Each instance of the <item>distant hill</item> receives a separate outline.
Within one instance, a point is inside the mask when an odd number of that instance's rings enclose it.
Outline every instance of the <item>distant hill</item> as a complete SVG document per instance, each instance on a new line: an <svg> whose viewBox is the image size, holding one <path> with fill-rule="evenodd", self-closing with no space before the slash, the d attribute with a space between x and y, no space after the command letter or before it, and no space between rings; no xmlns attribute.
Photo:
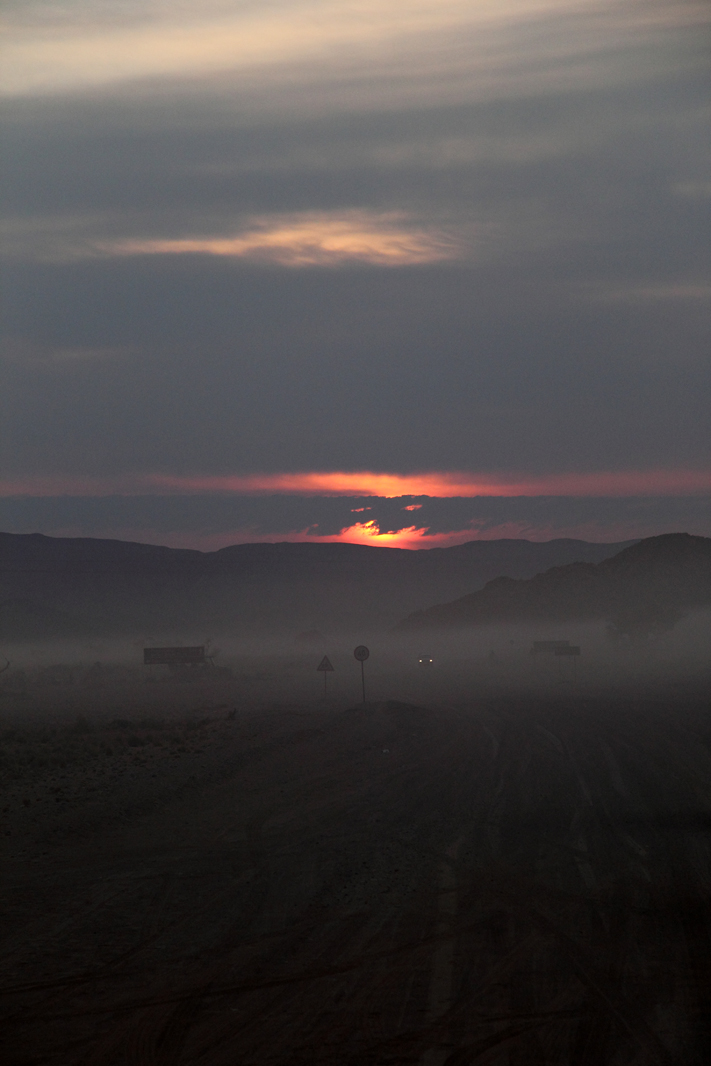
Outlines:
<svg viewBox="0 0 711 1066"><path fill-rule="evenodd" d="M188 633L206 637L211 631L288 635L315 628L325 633L362 627L368 632L392 627L405 613L479 589L493 577L528 578L550 567L579 562L595 564L618 552L625 544L595 544L567 538L540 543L523 540L473 541L452 548L415 551L344 544L243 544L208 553L118 541L0 533L0 638L6 641L54 636Z"/></svg>
<svg viewBox="0 0 711 1066"><path fill-rule="evenodd" d="M395 628L401 632L438 628L458 628L503 622L560 621L605 619L620 633L632 635L667 628L693 608L711 605L711 539L679 533L645 539L596 564L584 561L554 567L529 579L516 579L502 575L488 582L483 589L455 600L413 613Z"/></svg>

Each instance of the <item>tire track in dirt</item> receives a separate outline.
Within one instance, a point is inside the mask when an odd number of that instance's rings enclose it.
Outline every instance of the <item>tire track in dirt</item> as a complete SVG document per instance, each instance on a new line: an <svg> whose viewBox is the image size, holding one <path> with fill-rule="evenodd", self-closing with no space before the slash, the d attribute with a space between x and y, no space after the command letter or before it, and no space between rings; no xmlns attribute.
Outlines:
<svg viewBox="0 0 711 1066"><path fill-rule="evenodd" d="M319 722L291 751L283 719L260 734L265 751L193 791L194 812L182 802L171 822L173 836L187 810L193 835L160 849L161 814L126 830L133 849L106 851L113 877L142 872L114 901L103 898L91 915L76 914L87 877L78 852L54 883L73 887L51 922L33 927L39 944L56 920L70 923L54 934L66 945L105 933L114 956L103 967L68 967L54 1001L33 961L17 956L16 996L29 1021L6 1030L19 1054L51 1066L256 1066L374 1066L387 1063L537 1063L586 1066L614 1060L654 1064L698 1062L708 963L701 934L709 915L702 893L710 875L704 813L708 748L698 751L695 731L676 729L674 716L639 723L639 715L559 700L539 707L513 701L425 712L388 705ZM118 927L137 908L127 942ZM30 1017L41 1017L43 1032L33 1032ZM447 860L443 839L459 845Z"/></svg>
<svg viewBox="0 0 711 1066"><path fill-rule="evenodd" d="M427 1024L431 1025L452 1009L455 986L455 957L456 941L454 933L457 914L457 895L456 860L462 841L461 837L447 848L444 860L440 868L436 931L443 938L437 946L433 957L428 1002ZM439 1041L437 1046L427 1050L420 1059L422 1066L442 1066L453 1049L452 1044L447 1041L445 1033L445 1039Z"/></svg>

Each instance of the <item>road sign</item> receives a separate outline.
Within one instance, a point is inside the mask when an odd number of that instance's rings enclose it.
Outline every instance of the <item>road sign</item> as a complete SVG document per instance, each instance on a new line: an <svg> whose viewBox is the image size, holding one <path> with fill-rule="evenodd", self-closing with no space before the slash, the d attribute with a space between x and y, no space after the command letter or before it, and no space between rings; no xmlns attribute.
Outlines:
<svg viewBox="0 0 711 1066"><path fill-rule="evenodd" d="M354 649L354 656L361 664L362 688L363 703L366 703L364 670L364 663L368 658L370 653L367 647L368 646L360 645Z"/></svg>
<svg viewBox="0 0 711 1066"><path fill-rule="evenodd" d="M317 672L323 672L324 680L324 696L327 697L327 678L328 672L333 672L334 668L329 659L325 654L317 668Z"/></svg>

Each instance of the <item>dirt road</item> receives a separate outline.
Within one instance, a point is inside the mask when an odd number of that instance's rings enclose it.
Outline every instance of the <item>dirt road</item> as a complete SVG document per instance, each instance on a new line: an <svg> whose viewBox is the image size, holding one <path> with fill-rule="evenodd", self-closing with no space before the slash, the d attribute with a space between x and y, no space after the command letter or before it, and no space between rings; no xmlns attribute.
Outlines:
<svg viewBox="0 0 711 1066"><path fill-rule="evenodd" d="M710 919L711 733L707 702L691 693L669 700L493 697L425 708L390 701L358 709L283 706L228 717L222 708L161 738L158 724L141 721L75 730L72 743L90 745L90 758L16 775L5 802L11 836L5 838L2 964L2 1030L12 1066L283 1066L419 1064L692 1064L710 1061L711 969Z"/></svg>

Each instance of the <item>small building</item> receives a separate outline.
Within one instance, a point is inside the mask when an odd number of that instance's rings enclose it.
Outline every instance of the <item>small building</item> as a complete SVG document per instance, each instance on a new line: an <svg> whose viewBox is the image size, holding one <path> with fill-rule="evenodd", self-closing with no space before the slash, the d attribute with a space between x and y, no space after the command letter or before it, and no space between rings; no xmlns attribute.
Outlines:
<svg viewBox="0 0 711 1066"><path fill-rule="evenodd" d="M152 647L144 648L144 665L166 665L170 666L201 665L211 662L211 658L206 655L205 646L181 647Z"/></svg>
<svg viewBox="0 0 711 1066"><path fill-rule="evenodd" d="M531 654L535 656L542 654L547 654L551 655L560 654L560 649L570 647L570 641L566 640L543 640L541 641L534 641L531 648Z"/></svg>

